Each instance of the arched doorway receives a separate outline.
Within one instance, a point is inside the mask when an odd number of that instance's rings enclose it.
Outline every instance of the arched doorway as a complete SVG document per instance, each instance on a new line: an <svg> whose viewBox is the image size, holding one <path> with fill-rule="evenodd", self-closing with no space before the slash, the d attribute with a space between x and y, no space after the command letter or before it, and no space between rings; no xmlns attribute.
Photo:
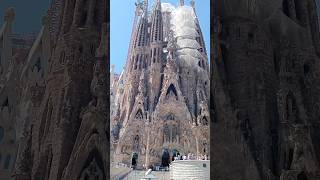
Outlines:
<svg viewBox="0 0 320 180"><path fill-rule="evenodd" d="M133 153L132 158L132 163L131 164L133 168L135 168L137 164L138 160L138 154L137 153Z"/></svg>
<svg viewBox="0 0 320 180"><path fill-rule="evenodd" d="M176 156L177 158L180 154L178 150L174 149L172 150L173 156L172 155L172 160L173 162Z"/></svg>
<svg viewBox="0 0 320 180"><path fill-rule="evenodd" d="M165 149L163 152L162 159L162 166L164 167L168 167L170 162L170 154L168 150L169 149Z"/></svg>
<svg viewBox="0 0 320 180"><path fill-rule="evenodd" d="M308 180L308 179L305 173L304 172L300 172L302 173L298 174L297 180Z"/></svg>

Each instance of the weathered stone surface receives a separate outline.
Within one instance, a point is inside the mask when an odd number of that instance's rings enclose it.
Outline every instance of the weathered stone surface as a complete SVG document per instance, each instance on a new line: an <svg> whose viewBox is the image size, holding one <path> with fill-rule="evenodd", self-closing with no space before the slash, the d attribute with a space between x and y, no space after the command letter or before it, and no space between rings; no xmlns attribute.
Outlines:
<svg viewBox="0 0 320 180"><path fill-rule="evenodd" d="M106 0L98 1L94 0L90 1L75 0L59 1L54 0L46 17L42 20L43 26L31 48L27 49L25 55L21 55L24 51L16 50L11 37L11 23L15 14L11 8L5 16L6 22L0 36L1 42L0 50L1 54L0 93L0 127L5 129L6 144L0 144L0 155L9 153L3 150L10 151L12 158L5 176L0 173L0 179L10 179L11 173L13 179L22 180L60 180L81 179L88 176L106 180L109 176L108 150L109 136L106 132L109 128L108 105L109 98L107 92L109 84L107 71L109 67L107 60L109 56L109 37L108 33L109 25L107 11L108 4ZM7 145L10 139L11 146ZM14 166L15 156L17 161ZM91 172L94 168L97 172ZM17 137L11 142L13 137Z"/></svg>
<svg viewBox="0 0 320 180"><path fill-rule="evenodd" d="M210 107L212 116L211 143L212 163L213 171L210 176L216 180L221 179L225 180L242 179L261 179L265 180L276 179L286 180L293 179L319 179L319 133L319 110L317 105L320 97L318 92L320 80L318 74L319 69L318 40L319 32L315 1L301 1L281 0L264 1L260 0L250 1L217 0L212 6L216 12L212 15L213 29L213 38L212 43L214 61L211 62L211 74L212 78L211 101Z"/></svg>

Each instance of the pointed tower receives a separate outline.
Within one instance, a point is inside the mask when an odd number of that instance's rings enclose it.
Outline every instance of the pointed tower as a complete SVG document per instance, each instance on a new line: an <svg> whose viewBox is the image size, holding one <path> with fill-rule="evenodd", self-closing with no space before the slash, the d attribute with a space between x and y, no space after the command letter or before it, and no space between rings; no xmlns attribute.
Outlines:
<svg viewBox="0 0 320 180"><path fill-rule="evenodd" d="M149 53L148 55L149 50L148 41L149 34L148 33L148 1L146 0L142 3L136 4L140 10L137 22L137 26L133 34L132 48L130 54L129 52L130 57L126 65L126 75L127 79L124 81L126 82L124 92L122 98L119 103L122 107L119 113L119 122L126 124L127 123L133 108L135 102L135 98L138 93L139 79L142 71L147 68L147 61L149 58Z"/></svg>
<svg viewBox="0 0 320 180"><path fill-rule="evenodd" d="M12 59L12 44L11 40L12 26L13 20L14 22L15 13L13 8L10 8L6 10L4 17L4 24L2 28L1 27L0 38L0 77L7 71L10 63Z"/></svg>
<svg viewBox="0 0 320 180"><path fill-rule="evenodd" d="M134 4L136 5L135 12L134 21L133 23L131 35L130 42L127 55L126 64L124 68L125 68L125 72L128 73L130 70L131 72L131 65L132 63L130 59L131 59L132 51L134 44L135 39L137 31L136 32L137 26L137 22L143 12L144 6L140 3L138 2Z"/></svg>
<svg viewBox="0 0 320 180"><path fill-rule="evenodd" d="M162 78L161 72L163 71L164 60L163 57L163 26L161 8L161 0L156 0L156 4L151 17L151 21L150 42L150 55L149 64L150 68L149 87L149 98L150 110L152 110L153 111L158 101L160 89Z"/></svg>
<svg viewBox="0 0 320 180"><path fill-rule="evenodd" d="M143 12L139 20L134 39L133 44L132 55L130 61L132 62L130 63L131 67L129 67L131 71L136 72L140 70L146 66L146 56L145 49L147 45L148 41L148 20L147 5L147 1L145 1L145 5L143 7Z"/></svg>

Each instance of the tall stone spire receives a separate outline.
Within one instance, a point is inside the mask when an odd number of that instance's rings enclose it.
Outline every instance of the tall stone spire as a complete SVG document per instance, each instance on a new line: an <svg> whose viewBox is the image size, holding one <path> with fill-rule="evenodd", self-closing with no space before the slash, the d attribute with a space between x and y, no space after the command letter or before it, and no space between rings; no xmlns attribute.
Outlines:
<svg viewBox="0 0 320 180"><path fill-rule="evenodd" d="M146 47L148 43L148 10L147 12L148 6L148 1L146 0L142 3L143 2L138 2L136 3L137 9L135 20L136 22L137 20L137 25L133 31L132 38L132 45L130 45L129 55L127 71L131 72L131 71L135 70L139 70L145 66L145 61L146 59L145 52L142 47ZM135 21L134 24L136 23Z"/></svg>
<svg viewBox="0 0 320 180"><path fill-rule="evenodd" d="M195 0L191 0L190 3L191 6L194 10L195 8Z"/></svg>
<svg viewBox="0 0 320 180"><path fill-rule="evenodd" d="M148 0L144 0L144 12L147 13L148 9Z"/></svg>
<svg viewBox="0 0 320 180"><path fill-rule="evenodd" d="M14 8L8 8L5 13L4 18L4 23L5 21L4 27L0 28L3 29L3 30L0 35L0 43L2 47L0 47L0 49L2 52L0 55L0 76L6 71L7 71L12 59L12 43L11 36L10 36L12 32L12 24L14 20L15 16Z"/></svg>
<svg viewBox="0 0 320 180"><path fill-rule="evenodd" d="M140 18L136 31L134 43L134 47L145 46L147 45L147 36L148 30L147 32L148 26L148 0L145 0L143 4L138 4L138 6L141 6L141 10L143 11Z"/></svg>
<svg viewBox="0 0 320 180"><path fill-rule="evenodd" d="M155 8L153 10L151 18L150 44L150 58L148 61L148 67L150 66L151 67L149 83L149 87L150 103L151 109L154 108L157 102L160 89L161 73L163 67L162 66L164 62L163 57L163 20L161 10L161 2L162 1L158 0L156 2Z"/></svg>
<svg viewBox="0 0 320 180"><path fill-rule="evenodd" d="M161 1L159 0L157 0L157 2L154 10L152 16L151 29L150 40L151 44L152 42L161 41L163 40L163 34L162 30L163 26L162 18L161 7Z"/></svg>

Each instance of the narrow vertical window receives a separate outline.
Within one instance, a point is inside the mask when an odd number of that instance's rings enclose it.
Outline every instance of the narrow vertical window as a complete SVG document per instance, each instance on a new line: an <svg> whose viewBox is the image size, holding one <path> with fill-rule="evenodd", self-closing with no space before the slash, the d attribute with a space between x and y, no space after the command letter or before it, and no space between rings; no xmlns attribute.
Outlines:
<svg viewBox="0 0 320 180"><path fill-rule="evenodd" d="M11 156L9 155L7 155L5 161L4 165L4 169L9 169L11 158Z"/></svg>

